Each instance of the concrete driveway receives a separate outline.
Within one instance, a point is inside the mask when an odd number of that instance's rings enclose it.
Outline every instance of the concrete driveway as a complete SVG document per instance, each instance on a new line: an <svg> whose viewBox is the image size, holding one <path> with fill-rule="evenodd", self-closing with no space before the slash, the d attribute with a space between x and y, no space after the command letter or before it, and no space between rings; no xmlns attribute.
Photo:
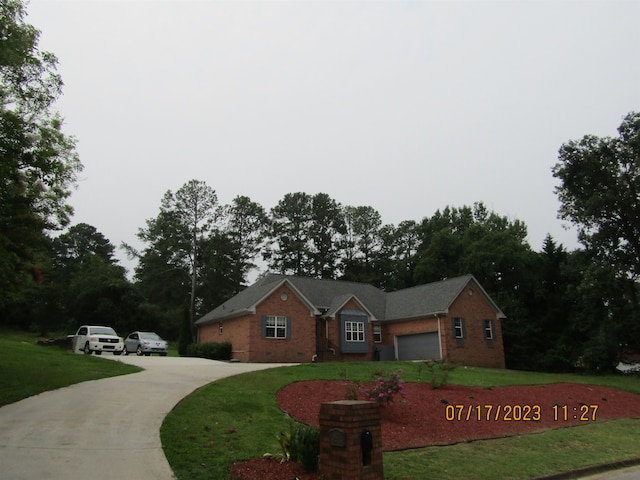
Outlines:
<svg viewBox="0 0 640 480"><path fill-rule="evenodd" d="M82 383L38 395L0 408L0 478L7 480L114 478L128 478L156 480L169 480L174 478L161 447L159 430L164 417L183 398L199 387L221 378L246 372L281 366L274 364L256 364L226 363L194 358L117 356L103 355L105 359L120 361L146 368L143 372Z"/></svg>

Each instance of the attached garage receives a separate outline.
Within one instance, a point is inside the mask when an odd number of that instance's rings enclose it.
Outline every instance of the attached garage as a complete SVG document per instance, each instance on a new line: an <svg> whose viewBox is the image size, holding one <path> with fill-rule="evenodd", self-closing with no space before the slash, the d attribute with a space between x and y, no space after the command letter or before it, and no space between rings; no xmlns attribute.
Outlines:
<svg viewBox="0 0 640 480"><path fill-rule="evenodd" d="M396 349L399 360L403 361L426 360L441 360L441 355L439 337L438 332L431 332L429 333L413 334L396 336Z"/></svg>

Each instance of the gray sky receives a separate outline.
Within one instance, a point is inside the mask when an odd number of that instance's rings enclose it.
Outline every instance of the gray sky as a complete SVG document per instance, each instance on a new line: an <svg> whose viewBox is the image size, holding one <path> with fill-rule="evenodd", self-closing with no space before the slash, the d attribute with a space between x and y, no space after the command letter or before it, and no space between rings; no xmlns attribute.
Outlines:
<svg viewBox="0 0 640 480"><path fill-rule="evenodd" d="M587 135L613 136L626 113L640 109L640 2L518 2L288 1L284 2L92 1L30 0L27 21L42 31L40 48L57 54L65 87L58 109L65 119L65 131L77 137L80 157L85 169L70 202L76 208L73 223L91 223L116 246L122 241L141 247L135 235L146 219L157 216L162 195L169 189L175 191L190 179L202 180L215 189L222 205L243 194L270 210L287 193L301 191L311 194L325 192L344 205L370 205L379 211L384 223L419 220L448 205L459 207L481 201L496 212L527 223L531 247L538 252L547 233L571 250L577 246L574 232L557 219L558 202L551 170L561 143Z"/></svg>

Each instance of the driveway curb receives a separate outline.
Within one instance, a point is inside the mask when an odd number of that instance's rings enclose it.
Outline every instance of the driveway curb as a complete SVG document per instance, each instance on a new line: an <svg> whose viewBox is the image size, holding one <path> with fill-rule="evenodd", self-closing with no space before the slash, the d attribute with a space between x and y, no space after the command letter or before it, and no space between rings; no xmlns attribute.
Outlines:
<svg viewBox="0 0 640 480"><path fill-rule="evenodd" d="M628 460L603 464L574 470L567 472L560 473L547 476L536 477L531 480L568 480L580 478L591 475L610 472L621 469L640 465L640 457L636 457Z"/></svg>

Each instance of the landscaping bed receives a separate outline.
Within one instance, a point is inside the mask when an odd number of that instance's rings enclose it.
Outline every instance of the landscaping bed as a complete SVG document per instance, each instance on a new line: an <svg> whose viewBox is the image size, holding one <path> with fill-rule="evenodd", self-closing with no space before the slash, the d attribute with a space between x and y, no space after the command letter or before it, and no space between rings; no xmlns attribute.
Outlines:
<svg viewBox="0 0 640 480"><path fill-rule="evenodd" d="M553 429L589 424L619 418L640 418L640 396L608 387L571 383L487 388L449 385L434 390L428 383L405 383L406 400L399 398L382 406L382 439L384 452L436 445L448 445L463 442L533 433ZM353 390L354 383L346 381L311 380L292 383L279 390L276 395L279 407L297 421L319 427L318 418L321 403L342 400ZM235 464L231 471L233 480L256 478L263 480L297 477L301 480L316 480L318 474L304 474L300 466L292 462L281 463L276 460L256 459Z"/></svg>

